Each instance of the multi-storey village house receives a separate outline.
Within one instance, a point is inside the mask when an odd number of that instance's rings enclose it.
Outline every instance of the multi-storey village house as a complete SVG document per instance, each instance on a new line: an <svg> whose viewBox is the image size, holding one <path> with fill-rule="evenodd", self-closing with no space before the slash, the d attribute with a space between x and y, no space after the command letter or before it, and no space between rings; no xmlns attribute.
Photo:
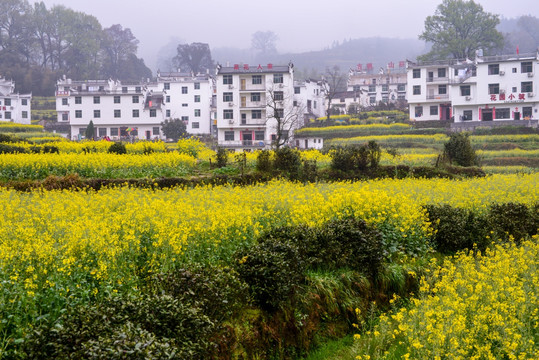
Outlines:
<svg viewBox="0 0 539 360"><path fill-rule="evenodd" d="M0 78L0 121L5 121L23 124L31 124L31 102L32 94L19 94L14 92L15 86L14 81Z"/></svg>

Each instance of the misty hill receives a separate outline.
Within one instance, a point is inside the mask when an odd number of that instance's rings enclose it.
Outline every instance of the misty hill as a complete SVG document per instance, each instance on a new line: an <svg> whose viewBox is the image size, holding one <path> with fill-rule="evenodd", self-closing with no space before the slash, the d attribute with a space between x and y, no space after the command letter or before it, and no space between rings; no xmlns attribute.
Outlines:
<svg viewBox="0 0 539 360"><path fill-rule="evenodd" d="M335 43L332 47L321 50L299 53L290 53L276 54L269 58L253 57L249 50L215 49L211 53L216 61L223 64L229 63L264 63L269 62L283 64L292 61L300 77L316 76L318 74L323 74L326 68L338 65L344 73L350 68L355 68L359 62L364 66L368 63L372 63L375 70L385 66L390 62L394 62L397 68L399 62L407 59L413 60L419 55L427 51L424 42L416 39L401 39L377 37L370 38L352 39L339 44Z"/></svg>

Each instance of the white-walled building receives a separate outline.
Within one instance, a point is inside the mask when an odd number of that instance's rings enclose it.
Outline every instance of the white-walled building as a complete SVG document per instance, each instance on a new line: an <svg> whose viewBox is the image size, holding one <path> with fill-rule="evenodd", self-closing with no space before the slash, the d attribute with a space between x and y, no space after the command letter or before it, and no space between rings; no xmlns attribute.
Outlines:
<svg viewBox="0 0 539 360"><path fill-rule="evenodd" d="M407 98L409 106L410 118L420 121L425 120L450 120L452 117L452 108L450 96L450 90L451 76L453 69L451 66L457 63L454 61L433 61L431 62L414 63L408 62L407 73Z"/></svg>
<svg viewBox="0 0 539 360"><path fill-rule="evenodd" d="M326 116L325 98L324 87L322 81L308 79L304 81L294 81L294 106L301 106L304 110L304 118L306 122L312 119Z"/></svg>
<svg viewBox="0 0 539 360"><path fill-rule="evenodd" d="M539 98L536 94L538 78L536 74L539 64L539 54L516 54L487 57L477 56L475 60L452 60L417 64L409 63L408 70L408 98L410 109L410 117L417 120L446 120L453 119L455 123L474 122L489 123L526 120L538 119L537 112L539 108Z"/></svg>
<svg viewBox="0 0 539 360"><path fill-rule="evenodd" d="M14 81L0 78L0 121L13 122L23 124L31 124L31 102L32 94L19 94L14 92L15 86Z"/></svg>
<svg viewBox="0 0 539 360"><path fill-rule="evenodd" d="M377 73L370 71L351 70L348 77L346 98L355 98L358 100L350 103L364 108L376 105L381 102L388 103L393 103L406 100L407 78L407 74L404 62L397 69L390 65L386 70L382 69Z"/></svg>
<svg viewBox="0 0 539 360"><path fill-rule="evenodd" d="M125 83L118 81L106 80L73 81L69 79L58 80L56 95L56 108L58 115L58 122L70 124L72 139L81 139L91 119L96 129L96 137L108 137L115 140L128 136L147 140L164 139L160 124L166 119L182 119L186 124L188 134L210 134L211 127L210 112L212 89L212 81L209 75L196 75L177 73L159 74L156 81Z"/></svg>
<svg viewBox="0 0 539 360"><path fill-rule="evenodd" d="M237 151L255 149L262 149L271 147L278 137L276 113L278 118L282 119L285 123L281 128L290 135L297 128L303 125L304 110L298 103L294 104L294 94L293 65L279 66L270 64L260 65L237 64L231 67L217 66L216 88L217 134L219 146Z"/></svg>

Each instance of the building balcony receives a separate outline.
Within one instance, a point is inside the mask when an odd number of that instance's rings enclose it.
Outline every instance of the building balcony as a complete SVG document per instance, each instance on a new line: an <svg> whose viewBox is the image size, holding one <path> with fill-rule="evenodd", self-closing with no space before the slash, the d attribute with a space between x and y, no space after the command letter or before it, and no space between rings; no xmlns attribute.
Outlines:
<svg viewBox="0 0 539 360"><path fill-rule="evenodd" d="M431 95L427 95L426 99L429 100L448 100L450 98L449 95L450 94L435 94Z"/></svg>
<svg viewBox="0 0 539 360"><path fill-rule="evenodd" d="M255 85L247 86L249 85L244 86L240 86L240 92L265 92L266 90L266 88L264 84L262 85Z"/></svg>
<svg viewBox="0 0 539 360"><path fill-rule="evenodd" d="M426 81L428 82L426 83L447 83L449 82L449 78L447 77L427 77Z"/></svg>

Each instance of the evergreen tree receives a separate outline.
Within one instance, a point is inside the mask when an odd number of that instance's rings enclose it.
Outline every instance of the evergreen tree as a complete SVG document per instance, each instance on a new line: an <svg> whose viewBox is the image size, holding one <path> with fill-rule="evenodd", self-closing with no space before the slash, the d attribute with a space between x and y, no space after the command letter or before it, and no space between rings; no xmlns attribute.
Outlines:
<svg viewBox="0 0 539 360"><path fill-rule="evenodd" d="M90 120L90 122L87 128L86 129L85 134L85 138L88 139L94 139L95 135L95 128L92 120Z"/></svg>

